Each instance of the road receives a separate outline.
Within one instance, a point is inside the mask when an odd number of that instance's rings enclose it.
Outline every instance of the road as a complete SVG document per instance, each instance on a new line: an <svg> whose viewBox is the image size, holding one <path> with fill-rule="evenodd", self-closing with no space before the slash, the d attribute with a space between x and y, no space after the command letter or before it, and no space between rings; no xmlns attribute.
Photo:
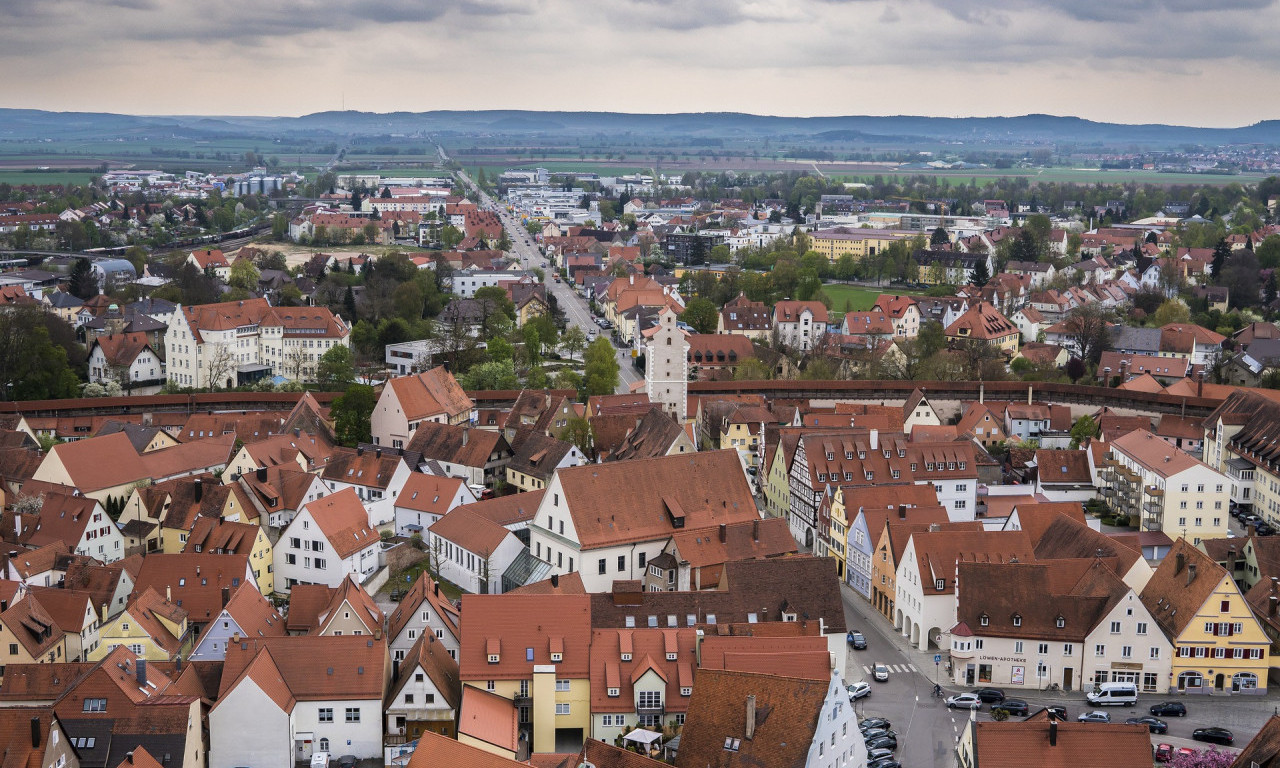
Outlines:
<svg viewBox="0 0 1280 768"><path fill-rule="evenodd" d="M898 759L907 767L955 765L954 747L971 714L966 710L949 711L941 699L932 697L932 686L940 671L946 696L965 690L948 683L944 671L934 667L933 652L923 653L908 648L906 642L866 600L848 587L842 587L846 626L867 636L868 650L861 651L846 650L846 682L868 681L873 694L854 703L860 717L883 717L890 720L899 740ZM1280 699L1276 693L1266 697L1226 696L1160 696L1143 694L1135 708L1106 708L1113 722L1122 723L1128 718L1148 715L1149 706L1163 700L1183 701L1189 711L1187 717L1162 717L1168 724L1168 734L1151 736L1152 744L1165 743L1205 750L1211 745L1190 740L1193 729L1210 726L1228 727L1235 737L1234 748L1238 750L1248 743L1272 715ZM1051 695L1005 689L1008 697L1026 700L1032 713L1051 703L1066 706L1070 719L1093 709L1078 691ZM888 683L874 683L870 669L879 662L891 667ZM988 705L974 715L979 720L991 720Z"/></svg>
<svg viewBox="0 0 1280 768"><path fill-rule="evenodd" d="M554 271L518 217L508 211L504 205L494 200L477 186L464 172L458 171L459 179L478 193L481 208L496 212L502 222L512 246L510 253L517 258L522 268L527 269L539 268L543 270L547 280L552 278ZM578 326L592 341L602 331L590 312L588 302L566 283L552 280L546 283L550 294L554 295L568 325ZM616 393L628 393L633 384L641 380L642 374L633 366L629 348L619 348L615 346L615 354L619 364L619 382ZM439 149L443 162L449 158Z"/></svg>

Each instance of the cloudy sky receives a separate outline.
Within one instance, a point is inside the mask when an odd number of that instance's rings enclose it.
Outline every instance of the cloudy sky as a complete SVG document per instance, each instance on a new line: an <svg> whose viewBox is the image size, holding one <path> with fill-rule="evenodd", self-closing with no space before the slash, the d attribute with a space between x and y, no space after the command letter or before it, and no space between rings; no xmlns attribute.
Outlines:
<svg viewBox="0 0 1280 768"><path fill-rule="evenodd" d="M0 106L155 114L234 114L291 115L342 108L372 111L511 108L642 112L731 111L786 115L895 114L978 116L1042 112L1118 122L1232 126L1280 117L1274 94L1280 84L1280 0L448 0L0 0L0 66L6 74Z"/></svg>

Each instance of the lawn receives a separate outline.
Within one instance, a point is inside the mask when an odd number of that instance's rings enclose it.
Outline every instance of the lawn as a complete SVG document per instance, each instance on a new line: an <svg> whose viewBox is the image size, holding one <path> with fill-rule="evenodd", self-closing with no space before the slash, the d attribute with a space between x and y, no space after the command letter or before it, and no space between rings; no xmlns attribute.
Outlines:
<svg viewBox="0 0 1280 768"><path fill-rule="evenodd" d="M849 311L864 311L870 309L882 291L858 286L838 283L828 283L823 285L823 290L832 300L831 311L842 314Z"/></svg>
<svg viewBox="0 0 1280 768"><path fill-rule="evenodd" d="M68 184L79 185L87 184L95 174L84 172L51 171L45 172L26 172L19 170L0 170L0 183L6 183L17 186L28 185L44 186L49 185L64 185Z"/></svg>
<svg viewBox="0 0 1280 768"><path fill-rule="evenodd" d="M396 589L408 589L427 568L428 560L424 560L419 563L407 569L392 575L378 592L389 594ZM448 599L453 600L459 598L462 593L461 589L447 580L441 579L436 579L441 591Z"/></svg>

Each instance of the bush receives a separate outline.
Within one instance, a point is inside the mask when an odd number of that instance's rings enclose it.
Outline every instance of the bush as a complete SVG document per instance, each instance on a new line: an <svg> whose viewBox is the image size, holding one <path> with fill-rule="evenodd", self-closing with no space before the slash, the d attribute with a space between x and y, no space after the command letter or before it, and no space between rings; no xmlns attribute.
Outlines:
<svg viewBox="0 0 1280 768"><path fill-rule="evenodd" d="M1126 515L1123 515L1114 517L1114 525L1122 527L1126 527L1131 525L1131 520L1130 516Z"/></svg>
<svg viewBox="0 0 1280 768"><path fill-rule="evenodd" d="M1105 515L1100 518L1100 522L1105 525L1115 525L1115 518L1109 515Z"/></svg>

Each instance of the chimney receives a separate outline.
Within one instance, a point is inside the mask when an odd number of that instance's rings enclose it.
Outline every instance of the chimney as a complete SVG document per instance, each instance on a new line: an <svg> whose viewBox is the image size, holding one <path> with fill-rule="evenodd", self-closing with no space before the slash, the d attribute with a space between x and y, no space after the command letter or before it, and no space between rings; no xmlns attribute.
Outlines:
<svg viewBox="0 0 1280 768"><path fill-rule="evenodd" d="M745 738L750 741L753 737L756 724L756 697L748 694L746 702L746 717Z"/></svg>
<svg viewBox="0 0 1280 768"><path fill-rule="evenodd" d="M722 522L719 526L719 540L722 544L727 542L727 525Z"/></svg>
<svg viewBox="0 0 1280 768"><path fill-rule="evenodd" d="M109 604L103 604L101 611L101 624L106 625L109 620Z"/></svg>
<svg viewBox="0 0 1280 768"><path fill-rule="evenodd" d="M433 582L434 591L434 595L437 597L439 596L439 586L438 582Z"/></svg>
<svg viewBox="0 0 1280 768"><path fill-rule="evenodd" d="M1256 527L1254 523L1251 522L1246 524L1246 536L1251 538L1256 536Z"/></svg>
<svg viewBox="0 0 1280 768"><path fill-rule="evenodd" d="M1234 545L1230 545L1228 549L1226 561L1226 567L1229 573L1234 573L1236 563L1237 555Z"/></svg>
<svg viewBox="0 0 1280 768"><path fill-rule="evenodd" d="M985 395L984 381L980 381L979 394L979 404L984 404L984 393Z"/></svg>
<svg viewBox="0 0 1280 768"><path fill-rule="evenodd" d="M221 605L225 608L229 602L230 596L230 587L225 586L221 588Z"/></svg>
<svg viewBox="0 0 1280 768"><path fill-rule="evenodd" d="M1197 570L1197 566L1191 563L1188 567L1187 584L1190 585L1195 578Z"/></svg>
<svg viewBox="0 0 1280 768"><path fill-rule="evenodd" d="M557 589L559 586L559 575L554 573L550 577L552 589Z"/></svg>
<svg viewBox="0 0 1280 768"><path fill-rule="evenodd" d="M1175 562L1175 575L1181 572L1185 564L1186 557L1184 553L1180 552L1176 555Z"/></svg>
<svg viewBox="0 0 1280 768"><path fill-rule="evenodd" d="M760 521L757 517L757 519L753 520L753 541L758 542L759 540L759 527Z"/></svg>
<svg viewBox="0 0 1280 768"><path fill-rule="evenodd" d="M126 759L129 764L134 764L134 751L129 751L126 755Z"/></svg>
<svg viewBox="0 0 1280 768"><path fill-rule="evenodd" d="M170 602L172 601L171 592L171 587L168 585L166 585L165 590L166 601Z"/></svg>
<svg viewBox="0 0 1280 768"><path fill-rule="evenodd" d="M1028 385L1027 394L1027 404L1032 406L1033 402L1033 387L1030 385Z"/></svg>
<svg viewBox="0 0 1280 768"><path fill-rule="evenodd" d="M900 520L905 520L907 516L907 506L904 504L899 504L898 507L898 516Z"/></svg>
<svg viewBox="0 0 1280 768"><path fill-rule="evenodd" d="M136 678L139 688L145 688L147 684L147 663L145 659L137 658L135 665Z"/></svg>
<svg viewBox="0 0 1280 768"><path fill-rule="evenodd" d="M399 659L392 659L392 665L393 669L392 680L399 678L400 664L401 663Z"/></svg>
<svg viewBox="0 0 1280 768"><path fill-rule="evenodd" d="M1057 724L1056 719L1050 718L1049 725L1049 744L1051 747L1055 747L1057 743Z"/></svg>
<svg viewBox="0 0 1280 768"><path fill-rule="evenodd" d="M31 744L32 748L36 748L40 747L42 730L39 716L33 716L31 719Z"/></svg>
<svg viewBox="0 0 1280 768"><path fill-rule="evenodd" d="M466 446L468 442L469 436L469 428L464 426L462 430L461 443L462 446Z"/></svg>
<svg viewBox="0 0 1280 768"><path fill-rule="evenodd" d="M194 498L196 502L200 502L202 499L203 491L202 480L196 479L194 482L193 493L194 491Z"/></svg>
<svg viewBox="0 0 1280 768"><path fill-rule="evenodd" d="M261 467L256 470L256 475L259 482L266 482L267 478L267 467Z"/></svg>
<svg viewBox="0 0 1280 768"><path fill-rule="evenodd" d="M1270 617L1275 618L1277 614L1277 607L1280 602L1280 597L1273 594L1269 598L1269 610L1268 614Z"/></svg>
<svg viewBox="0 0 1280 768"><path fill-rule="evenodd" d="M878 429L872 428L869 433L870 447L873 450L878 450Z"/></svg>
<svg viewBox="0 0 1280 768"><path fill-rule="evenodd" d="M364 455L365 449L363 446L358 446L357 449L357 456L361 456L362 457ZM465 445L465 440L464 443Z"/></svg>

